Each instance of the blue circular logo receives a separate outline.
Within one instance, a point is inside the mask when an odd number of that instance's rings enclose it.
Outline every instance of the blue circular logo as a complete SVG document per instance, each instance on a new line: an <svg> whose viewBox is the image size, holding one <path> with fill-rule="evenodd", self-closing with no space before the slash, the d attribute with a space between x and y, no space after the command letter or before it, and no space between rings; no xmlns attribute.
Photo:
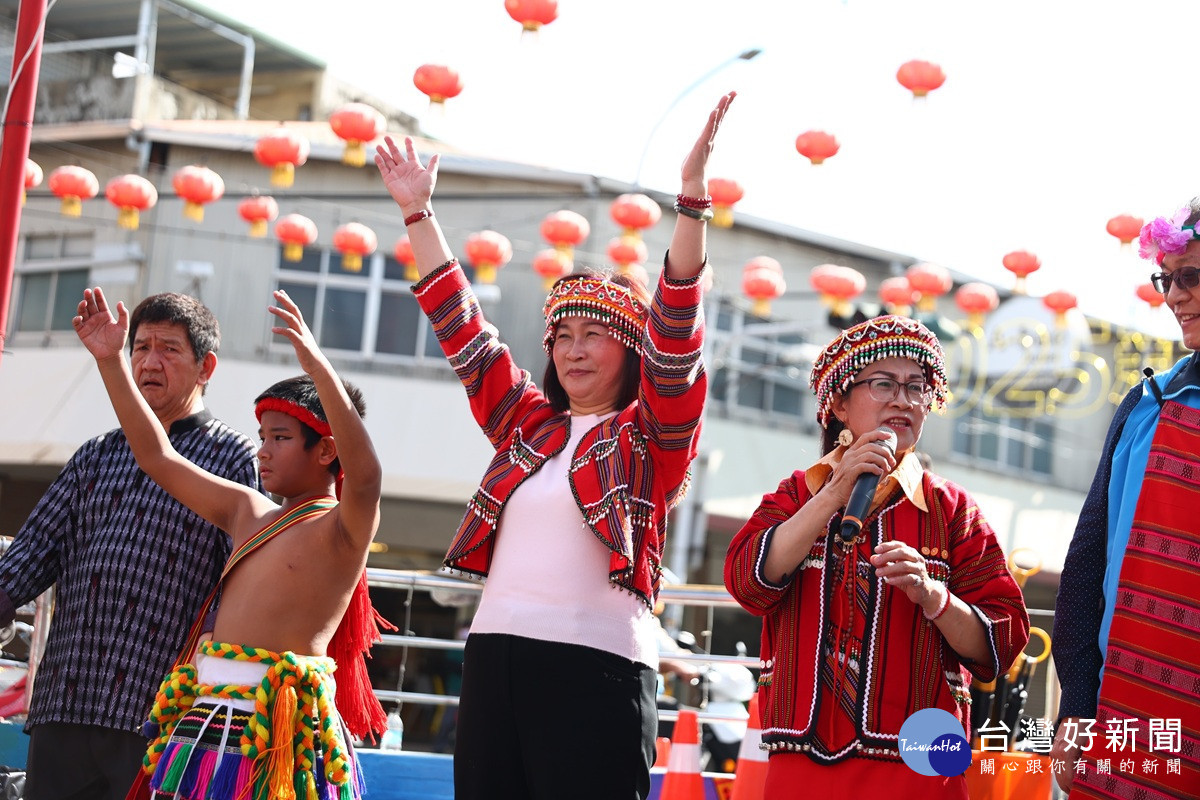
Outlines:
<svg viewBox="0 0 1200 800"><path fill-rule="evenodd" d="M949 712L943 709L930 708L918 711L908 717L900 729L898 747L904 763L912 770L922 775L951 777L963 774L970 767L972 755L969 744L964 736L962 723Z"/></svg>

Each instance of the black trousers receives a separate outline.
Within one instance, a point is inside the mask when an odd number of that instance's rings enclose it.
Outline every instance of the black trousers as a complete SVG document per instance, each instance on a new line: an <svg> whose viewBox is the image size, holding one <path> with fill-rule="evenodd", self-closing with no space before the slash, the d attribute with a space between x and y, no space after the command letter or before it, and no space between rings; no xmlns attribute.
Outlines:
<svg viewBox="0 0 1200 800"><path fill-rule="evenodd" d="M139 734L96 726L58 723L42 723L31 728L27 762L27 779L24 797L28 800L86 800L104 798L123 800L131 786L141 766L149 741Z"/></svg>
<svg viewBox="0 0 1200 800"><path fill-rule="evenodd" d="M648 797L657 721L655 671L648 666L593 648L500 634L471 634L466 641L454 765L455 800L632 800L644 800Z"/></svg>

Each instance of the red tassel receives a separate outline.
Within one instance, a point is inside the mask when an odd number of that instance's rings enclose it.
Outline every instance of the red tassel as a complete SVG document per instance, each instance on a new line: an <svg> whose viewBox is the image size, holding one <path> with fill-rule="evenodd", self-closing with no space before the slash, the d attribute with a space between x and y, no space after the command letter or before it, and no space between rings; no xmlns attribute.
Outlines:
<svg viewBox="0 0 1200 800"><path fill-rule="evenodd" d="M337 664L336 678L337 688L335 702L348 730L359 739L372 738L386 729L386 714L374 694L367 671L365 660L373 643L381 640L381 629L399 630L379 614L371 603L365 571L361 575L348 607L329 645L328 654Z"/></svg>

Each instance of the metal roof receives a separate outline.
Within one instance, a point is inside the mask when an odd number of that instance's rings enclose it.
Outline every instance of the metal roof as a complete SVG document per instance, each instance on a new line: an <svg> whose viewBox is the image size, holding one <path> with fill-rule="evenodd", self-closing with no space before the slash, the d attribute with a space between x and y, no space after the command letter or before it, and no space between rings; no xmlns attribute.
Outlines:
<svg viewBox="0 0 1200 800"><path fill-rule="evenodd" d="M143 4L157 6L157 30L154 72L167 76L197 73L238 75L242 70L244 47L218 30L222 29L254 38L254 69L256 73L304 69L325 69L325 62L266 35L243 23L217 13L198 3L187 0L58 0L47 10L45 47L68 42L89 42L92 49L118 51L132 54ZM15 21L22 0L0 0L0 14Z"/></svg>

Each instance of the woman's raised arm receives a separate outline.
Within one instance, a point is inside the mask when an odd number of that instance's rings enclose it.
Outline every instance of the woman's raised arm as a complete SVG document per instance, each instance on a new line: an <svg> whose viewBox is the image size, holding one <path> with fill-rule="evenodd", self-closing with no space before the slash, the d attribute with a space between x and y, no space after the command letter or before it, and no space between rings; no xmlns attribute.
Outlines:
<svg viewBox="0 0 1200 800"><path fill-rule="evenodd" d="M434 153L426 165L422 165L411 137L405 137L403 152L392 137L386 136L383 144L377 146L375 161L388 192L397 203L404 218L419 275L423 277L440 265L451 259L453 255L434 216L431 199L436 184L439 155Z"/></svg>
<svg viewBox="0 0 1200 800"><path fill-rule="evenodd" d="M668 277L677 280L685 280L693 277L703 268L706 252L706 220L711 217L711 200L708 196L706 177L706 166L722 121L736 94L732 91L722 97L710 114L700 135L684 160L681 170L682 186L679 201L676 206L677 219L670 247Z"/></svg>

